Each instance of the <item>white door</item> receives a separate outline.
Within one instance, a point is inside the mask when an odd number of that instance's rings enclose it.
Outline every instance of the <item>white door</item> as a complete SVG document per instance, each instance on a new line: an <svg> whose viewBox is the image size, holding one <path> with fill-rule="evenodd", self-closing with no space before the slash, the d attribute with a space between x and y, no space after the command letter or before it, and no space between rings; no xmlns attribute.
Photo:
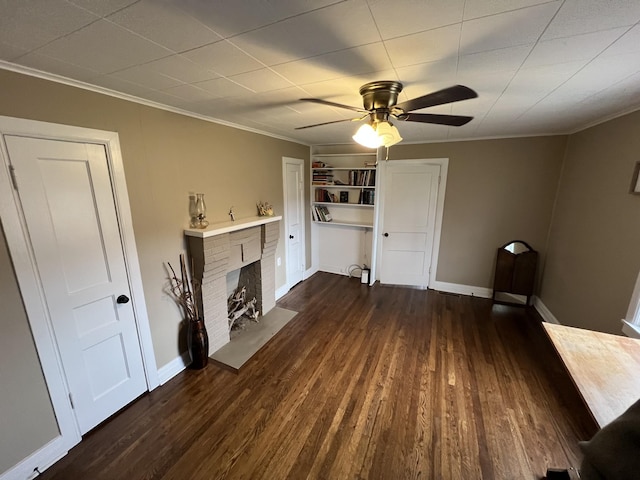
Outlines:
<svg viewBox="0 0 640 480"><path fill-rule="evenodd" d="M11 136L5 136L11 165L14 169L19 196L35 258L36 268L71 396L71 400L80 430L83 434L146 391L146 382L132 304L128 300L131 295L105 149L103 145L99 145Z"/></svg>
<svg viewBox="0 0 640 480"><path fill-rule="evenodd" d="M440 171L440 165L415 164L417 165L396 164L392 161L387 164L384 187L384 199L382 229L380 229L381 239L380 282L386 284L407 285L428 287L429 273L434 237L436 209Z"/></svg>
<svg viewBox="0 0 640 480"><path fill-rule="evenodd" d="M303 280L304 266L304 202L303 198L304 182L304 168L302 160L284 158L284 165L285 228L286 250L287 285L290 288Z"/></svg>

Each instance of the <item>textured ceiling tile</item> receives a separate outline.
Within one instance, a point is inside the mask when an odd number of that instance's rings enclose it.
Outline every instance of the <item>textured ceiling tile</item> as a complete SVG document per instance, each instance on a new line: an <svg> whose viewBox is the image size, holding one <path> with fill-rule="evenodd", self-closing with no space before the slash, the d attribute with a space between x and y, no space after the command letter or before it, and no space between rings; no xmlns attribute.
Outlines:
<svg viewBox="0 0 640 480"><path fill-rule="evenodd" d="M307 12L320 9L328 5L338 3L342 0L285 0L257 1L219 0L213 1L191 0L166 0L167 2L178 6L186 12L198 19L226 38L244 32L252 30Z"/></svg>
<svg viewBox="0 0 640 480"><path fill-rule="evenodd" d="M376 43L335 52L298 61L290 62L272 67L277 72L292 82L299 84L311 83L339 78L356 74L363 74L391 69L391 64L382 43Z"/></svg>
<svg viewBox="0 0 640 480"><path fill-rule="evenodd" d="M92 81L93 84L99 86L118 92L124 93L142 98L145 93L149 92L149 89L137 84L121 79L113 77L109 75L103 75L96 78Z"/></svg>
<svg viewBox="0 0 640 480"><path fill-rule="evenodd" d="M245 53L233 44L227 41L221 41L216 43L204 46L194 50L184 53L183 56L193 61L202 67L216 72L223 76L229 76L260 69L265 66Z"/></svg>
<svg viewBox="0 0 640 480"><path fill-rule="evenodd" d="M189 103L185 100L179 97L170 94L166 92L158 91L147 91L140 95L140 97L161 104L171 106L178 108L182 108Z"/></svg>
<svg viewBox="0 0 640 480"><path fill-rule="evenodd" d="M457 64L457 60L455 57L442 60L397 68L398 75L405 88L414 85L421 86L442 83L453 84L456 78Z"/></svg>
<svg viewBox="0 0 640 480"><path fill-rule="evenodd" d="M446 26L461 22L465 3L465 0L433 0L429 1L399 0L392 2L385 0L370 0L368 2L381 35L385 40Z"/></svg>
<svg viewBox="0 0 640 480"><path fill-rule="evenodd" d="M640 3L636 0L617 0L613 1L593 0L566 0L557 15L544 34L543 39L547 39L570 36L618 27L634 25L640 20Z"/></svg>
<svg viewBox="0 0 640 480"><path fill-rule="evenodd" d="M0 42L16 46L29 51L76 30L97 20L99 17L62 0L22 0L18 1L5 1L0 4Z"/></svg>
<svg viewBox="0 0 640 480"><path fill-rule="evenodd" d="M262 92L284 88L291 86L291 83L281 77L269 69L265 68L263 69L241 74L230 77L233 81L255 92Z"/></svg>
<svg viewBox="0 0 640 480"><path fill-rule="evenodd" d="M29 52L29 50L25 48L15 45L7 44L0 41L0 59L7 61L12 61Z"/></svg>
<svg viewBox="0 0 640 480"><path fill-rule="evenodd" d="M239 123L311 143L350 142L356 125L349 122L296 131L293 127L358 116L349 110L298 101L308 96L361 107L360 86L374 80L400 80L405 86L399 97L399 102L457 83L477 90L479 98L431 108L426 111L475 116L473 121L460 129L401 122L401 132L406 142L424 141L545 132L545 114L550 131L571 129L640 104L640 33L638 0L567 0L563 2L531 0L465 0L463 13L460 0L137 0L0 0L0 58L38 70L91 83L217 119ZM188 52L203 65L173 51L194 45ZM232 35L228 42L216 41L219 35ZM234 47L259 57L258 62ZM98 16L112 14L111 20L98 20Z"/></svg>
<svg viewBox="0 0 640 480"><path fill-rule="evenodd" d="M203 82L199 82L194 85L213 94L214 95L220 97L233 97L251 94L253 91L226 78L216 78L218 79L208 80Z"/></svg>
<svg viewBox="0 0 640 480"><path fill-rule="evenodd" d="M151 89L158 90L163 90L181 84L182 82L174 78L166 76L150 68L146 65L141 66L134 66L111 74L113 77L122 79L130 82L139 84Z"/></svg>
<svg viewBox="0 0 640 480"><path fill-rule="evenodd" d="M213 79L220 76L211 70L207 70L194 63L190 60L180 55L173 55L171 56L162 58L146 64L147 67L155 71L179 80L185 83L193 83Z"/></svg>
<svg viewBox="0 0 640 480"><path fill-rule="evenodd" d="M100 16L105 16L139 1L140 0L67 0L68 2L83 8Z"/></svg>
<svg viewBox="0 0 640 480"><path fill-rule="evenodd" d="M540 4L549 3L549 0L466 0L464 11L464 20L468 20L476 18L499 14ZM554 2L558 4L561 2Z"/></svg>
<svg viewBox="0 0 640 480"><path fill-rule="evenodd" d="M637 25L630 29L622 36L602 53L601 56L613 56L630 53L640 53L640 25Z"/></svg>
<svg viewBox="0 0 640 480"><path fill-rule="evenodd" d="M233 38L233 42L262 62L269 66L314 56L380 41L376 26L364 0L352 0L295 17Z"/></svg>
<svg viewBox="0 0 640 480"><path fill-rule="evenodd" d="M148 0L143 0L111 15L108 19L119 25L145 37L176 52L180 52L221 40L220 36L204 25L197 19L188 15L178 8L167 2L160 2Z"/></svg>
<svg viewBox="0 0 640 480"><path fill-rule="evenodd" d="M66 62L93 69L102 73L108 73L170 55L170 51L138 36L116 25L105 20L101 20L74 33L55 41L40 49L39 52Z"/></svg>
<svg viewBox="0 0 640 480"><path fill-rule="evenodd" d="M542 41L537 44L525 62L524 67L532 67L537 66L559 64L577 60L589 60L601 53L606 49L628 29L625 28L618 28L598 32Z"/></svg>
<svg viewBox="0 0 640 480"><path fill-rule="evenodd" d="M453 25L390 40L384 42L387 50L391 58L392 63L396 68L451 58L457 56L460 31L460 25Z"/></svg>
<svg viewBox="0 0 640 480"><path fill-rule="evenodd" d="M551 66L540 66L529 68L523 68L513 78L504 94L507 95L516 95L520 98L527 99L520 104L534 104L565 83L577 73L584 65L585 61L575 61Z"/></svg>
<svg viewBox="0 0 640 480"><path fill-rule="evenodd" d="M559 5L558 1L546 4L463 22L460 44L460 50L462 54L468 54L532 43L537 41L556 12Z"/></svg>
<svg viewBox="0 0 640 480"><path fill-rule="evenodd" d="M54 59L37 53L31 53L19 59L21 64L40 71L55 74L66 78L80 81L90 83L100 75L98 72Z"/></svg>
<svg viewBox="0 0 640 480"><path fill-rule="evenodd" d="M163 90L163 93L178 97L190 102L201 101L209 100L217 96L208 91L199 88L192 85L184 84L178 86Z"/></svg>
<svg viewBox="0 0 640 480"><path fill-rule="evenodd" d="M477 74L482 75L486 73L504 70L510 71L519 69L535 45L532 43L528 44L481 52L467 55L463 55L459 57L458 72L461 75L473 75Z"/></svg>
<svg viewBox="0 0 640 480"><path fill-rule="evenodd" d="M360 107L362 106L362 98L359 93L360 87L366 83L379 80L392 80L399 81L395 70L384 70L363 75L359 75L348 77L343 77L338 80L330 80L307 84L302 87L309 95L309 96Z"/></svg>

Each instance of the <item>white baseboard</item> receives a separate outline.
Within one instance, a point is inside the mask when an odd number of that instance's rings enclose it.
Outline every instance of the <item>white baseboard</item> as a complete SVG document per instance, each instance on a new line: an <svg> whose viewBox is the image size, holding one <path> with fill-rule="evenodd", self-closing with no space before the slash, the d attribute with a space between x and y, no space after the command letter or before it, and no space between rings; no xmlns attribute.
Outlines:
<svg viewBox="0 0 640 480"><path fill-rule="evenodd" d="M303 280L306 280L319 271L317 267L313 267L312 265L312 267L306 270L303 275Z"/></svg>
<svg viewBox="0 0 640 480"><path fill-rule="evenodd" d="M533 295L533 305L545 322L550 323L561 325L559 321L546 306L539 297Z"/></svg>
<svg viewBox="0 0 640 480"><path fill-rule="evenodd" d="M640 339L640 328L639 328L626 320L622 319L622 332L627 336L631 338L638 339Z"/></svg>
<svg viewBox="0 0 640 480"><path fill-rule="evenodd" d="M288 293L290 289L289 288L286 284L276 290L275 295L276 302L278 300Z"/></svg>
<svg viewBox="0 0 640 480"><path fill-rule="evenodd" d="M35 470L37 468L40 472L44 472L48 468L66 455L68 451L64 444L63 437L61 436L55 438L11 468L0 475L0 480L29 480L35 478L39 475Z"/></svg>
<svg viewBox="0 0 640 480"><path fill-rule="evenodd" d="M181 355L159 369L158 370L158 377L160 385L163 385L185 369L189 365L190 359L188 351L181 354Z"/></svg>
<svg viewBox="0 0 640 480"><path fill-rule="evenodd" d="M484 298L492 298L492 289L484 287L473 286L437 281L433 281L428 288L440 291Z"/></svg>

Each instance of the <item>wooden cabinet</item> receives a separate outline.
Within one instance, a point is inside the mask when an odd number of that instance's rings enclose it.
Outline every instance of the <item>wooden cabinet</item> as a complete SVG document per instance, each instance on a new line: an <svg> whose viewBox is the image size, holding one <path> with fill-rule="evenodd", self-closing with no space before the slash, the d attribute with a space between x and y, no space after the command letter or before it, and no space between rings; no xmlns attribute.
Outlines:
<svg viewBox="0 0 640 480"><path fill-rule="evenodd" d="M532 249L526 242L520 241L511 241L499 248L497 252L493 292L493 302L520 305L512 295L519 295L527 297L525 305L529 305L530 299L534 291L535 277L538 259L538 252ZM504 296L500 294L511 294L511 296Z"/></svg>

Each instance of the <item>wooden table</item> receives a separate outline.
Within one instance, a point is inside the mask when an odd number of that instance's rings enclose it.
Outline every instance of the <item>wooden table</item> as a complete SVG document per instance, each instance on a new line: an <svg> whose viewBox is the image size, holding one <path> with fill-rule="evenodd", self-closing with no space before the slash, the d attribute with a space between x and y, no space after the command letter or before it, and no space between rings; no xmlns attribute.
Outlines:
<svg viewBox="0 0 640 480"><path fill-rule="evenodd" d="M640 397L640 340L615 335L547 323L542 323L556 350L563 361L578 390L594 418L601 428L616 418Z"/></svg>

